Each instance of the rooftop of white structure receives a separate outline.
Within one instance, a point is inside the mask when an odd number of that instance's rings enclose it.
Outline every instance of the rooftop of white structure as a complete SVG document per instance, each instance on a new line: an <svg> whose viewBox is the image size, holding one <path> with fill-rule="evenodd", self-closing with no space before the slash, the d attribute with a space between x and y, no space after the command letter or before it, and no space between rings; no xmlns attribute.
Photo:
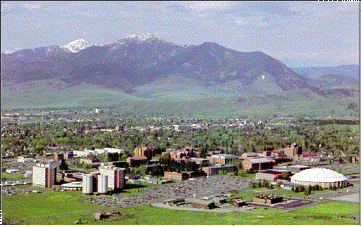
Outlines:
<svg viewBox="0 0 361 227"><path fill-rule="evenodd" d="M343 175L332 170L323 168L313 168L311 169L307 169L300 172L291 177L292 180L300 181L315 182L333 182L344 181L348 179Z"/></svg>

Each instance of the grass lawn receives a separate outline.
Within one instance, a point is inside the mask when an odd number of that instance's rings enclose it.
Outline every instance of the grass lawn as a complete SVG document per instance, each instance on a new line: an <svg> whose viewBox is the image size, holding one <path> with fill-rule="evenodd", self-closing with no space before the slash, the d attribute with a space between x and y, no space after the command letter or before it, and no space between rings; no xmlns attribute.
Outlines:
<svg viewBox="0 0 361 227"><path fill-rule="evenodd" d="M2 196L2 206L3 216L11 220L32 219L64 214L77 213L87 211L102 209L103 208L99 205L81 202L80 200L85 200L91 196L83 196L81 192L70 192L55 192L37 193L21 194L9 196Z"/></svg>
<svg viewBox="0 0 361 227"><path fill-rule="evenodd" d="M27 178L25 178L23 174L12 174L5 172L1 172L1 177L2 179L15 180L15 181L20 180L29 179L29 177Z"/></svg>
<svg viewBox="0 0 361 227"><path fill-rule="evenodd" d="M133 208L120 209L119 211L127 217L116 221L98 221L94 222L92 219L92 214L79 215L29 222L25 222L21 224L42 225L50 224L59 225L68 225L72 224L77 220L81 220L81 223L87 225L355 225L359 224L359 220L353 220L342 216L357 213L359 209L359 205L334 202L329 203L294 211L287 213L282 213L274 214L270 213L266 210L258 210L263 214L234 212L228 213L214 213L198 211L179 211L148 206Z"/></svg>
<svg viewBox="0 0 361 227"><path fill-rule="evenodd" d="M254 179L256 175L255 173L251 174L244 173L242 176L231 175L232 178L247 179Z"/></svg>
<svg viewBox="0 0 361 227"><path fill-rule="evenodd" d="M286 190L281 188L278 188L276 189L268 191L271 193L278 193L294 195L305 196L307 196L303 193L305 192L300 192L296 193L296 192L290 190ZM332 191L334 190L328 189L324 189L322 190L317 190L319 191L313 190L311 191L311 195L314 194L323 193Z"/></svg>
<svg viewBox="0 0 361 227"><path fill-rule="evenodd" d="M30 188L34 190L37 190L42 189L44 188L36 187L35 187L31 185L18 185L14 186L7 186L2 188Z"/></svg>

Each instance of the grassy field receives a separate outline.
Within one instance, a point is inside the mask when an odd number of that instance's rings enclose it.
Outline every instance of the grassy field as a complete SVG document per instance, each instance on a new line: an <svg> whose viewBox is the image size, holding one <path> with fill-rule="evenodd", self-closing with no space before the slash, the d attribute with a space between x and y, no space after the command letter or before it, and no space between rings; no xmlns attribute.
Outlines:
<svg viewBox="0 0 361 227"><path fill-rule="evenodd" d="M241 176L237 176L233 175L231 176L232 178L247 179L255 179L256 174L254 173L255 174L250 174L246 173Z"/></svg>
<svg viewBox="0 0 361 227"><path fill-rule="evenodd" d="M251 200L256 196L261 195L261 193L249 192L244 192L240 191L242 192L232 193L234 192L228 192L233 195L232 196L231 198L236 198L240 197L244 199L242 200Z"/></svg>
<svg viewBox="0 0 361 227"><path fill-rule="evenodd" d="M90 196L83 196L81 192L48 192L46 193L40 193L38 194L34 193L13 195L11 196L2 196L2 209L4 217L8 218L11 220L32 219L65 214L77 213L87 211L102 209L99 205L81 202L80 200L84 200Z"/></svg>
<svg viewBox="0 0 361 227"><path fill-rule="evenodd" d="M79 107L96 108L101 108L110 107L113 111L121 113L132 113L136 115L145 116L149 115L162 117L167 116L177 115L189 117L233 117L238 116L261 119L272 117L274 114L282 116L292 115L296 117L314 116L327 117L327 116L338 117L353 116L358 117L358 113L346 107L351 103L358 103L359 95L354 95L350 97L345 96L335 97L331 96L327 98L308 89L303 89L291 91L286 91L275 94L267 94L251 96L234 93L227 89L223 92L215 91L201 87L166 85L149 86L138 88L137 92L126 94L120 90L106 89L96 86L88 84L84 84L66 88L65 87L59 88L55 85L48 85L44 80L44 85L34 90L35 85L30 83L25 85L14 85L14 89L7 88L2 91L2 101L1 105L3 109L23 109L56 108L75 108ZM50 83L59 83L54 81Z"/></svg>
<svg viewBox="0 0 361 227"><path fill-rule="evenodd" d="M1 178L4 179L15 180L19 180L30 179L30 177L26 178L25 178L23 174L12 174L5 172L1 172Z"/></svg>
<svg viewBox="0 0 361 227"><path fill-rule="evenodd" d="M223 213L213 213L198 211L179 211L148 206L118 210L123 214L122 220L112 221L94 221L91 214L77 215L51 219L26 222L21 224L36 225L45 225L49 224L60 225L69 225L74 223L74 221L80 220L81 224L90 225L355 225L359 224L359 220L352 220L343 216L359 212L359 204L350 204L333 202L286 213L277 213L279 214L268 213L268 210L256 209L260 213L243 213L239 212Z"/></svg>

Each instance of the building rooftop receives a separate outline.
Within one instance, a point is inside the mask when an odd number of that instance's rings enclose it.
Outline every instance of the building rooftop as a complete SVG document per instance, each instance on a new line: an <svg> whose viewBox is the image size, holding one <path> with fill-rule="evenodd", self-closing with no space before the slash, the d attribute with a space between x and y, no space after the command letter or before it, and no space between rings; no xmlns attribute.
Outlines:
<svg viewBox="0 0 361 227"><path fill-rule="evenodd" d="M282 174L284 172L291 172L287 170L278 169L280 170L274 169L269 169L268 170L260 171L259 173L275 174Z"/></svg>
<svg viewBox="0 0 361 227"><path fill-rule="evenodd" d="M327 169L323 168L315 168L311 169L307 169L300 172L291 177L292 180L299 181L318 182L332 182L343 181L348 179L343 175L332 170Z"/></svg>
<svg viewBox="0 0 361 227"><path fill-rule="evenodd" d="M228 159L239 158L239 156L227 154L218 154L210 156L213 158L217 158Z"/></svg>
<svg viewBox="0 0 361 227"><path fill-rule="evenodd" d="M267 199L273 199L282 198L280 197L279 197L271 195L260 195L262 196L257 196L254 198Z"/></svg>
<svg viewBox="0 0 361 227"><path fill-rule="evenodd" d="M207 201L199 199L192 198L188 198L187 197L186 202L193 203L195 203L204 205L208 205L212 203L214 203L214 201Z"/></svg>
<svg viewBox="0 0 361 227"><path fill-rule="evenodd" d="M235 167L235 165L225 165L221 166L216 166L204 167L202 168L207 168L214 169L218 168L231 167Z"/></svg>
<svg viewBox="0 0 361 227"><path fill-rule="evenodd" d="M249 161L253 164L268 163L269 163L269 160L265 158L257 158L253 159L249 159Z"/></svg>

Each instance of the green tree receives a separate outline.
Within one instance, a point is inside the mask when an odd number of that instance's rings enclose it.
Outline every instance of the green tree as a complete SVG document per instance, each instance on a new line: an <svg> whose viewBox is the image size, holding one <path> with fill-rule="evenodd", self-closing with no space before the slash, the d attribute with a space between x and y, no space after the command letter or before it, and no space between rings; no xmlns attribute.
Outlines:
<svg viewBox="0 0 361 227"><path fill-rule="evenodd" d="M306 195L310 195L311 193L311 189L312 188L308 187L304 190L304 194Z"/></svg>
<svg viewBox="0 0 361 227"><path fill-rule="evenodd" d="M59 170L68 170L69 169L67 164L64 159L61 159L61 162L59 166Z"/></svg>
<svg viewBox="0 0 361 227"><path fill-rule="evenodd" d="M246 171L241 169L239 169L238 172L238 176L243 177L247 176L246 175Z"/></svg>
<svg viewBox="0 0 361 227"><path fill-rule="evenodd" d="M250 189L251 188L255 188L255 185L253 181L252 180L249 184Z"/></svg>
<svg viewBox="0 0 361 227"><path fill-rule="evenodd" d="M276 188L281 188L281 182L279 182L281 181L277 182L276 186L278 187Z"/></svg>
<svg viewBox="0 0 361 227"><path fill-rule="evenodd" d="M297 185L294 190L295 193L298 193L299 191L299 187Z"/></svg>

